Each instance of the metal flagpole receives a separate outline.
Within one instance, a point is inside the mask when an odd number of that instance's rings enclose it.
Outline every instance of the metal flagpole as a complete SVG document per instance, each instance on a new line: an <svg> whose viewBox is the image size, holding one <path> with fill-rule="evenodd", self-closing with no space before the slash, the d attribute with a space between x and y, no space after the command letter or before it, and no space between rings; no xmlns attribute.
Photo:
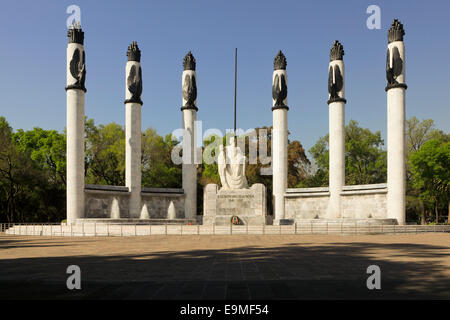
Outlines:
<svg viewBox="0 0 450 320"><path fill-rule="evenodd" d="M237 48L235 48L235 86L234 103L234 132L236 135L236 107L237 89Z"/></svg>

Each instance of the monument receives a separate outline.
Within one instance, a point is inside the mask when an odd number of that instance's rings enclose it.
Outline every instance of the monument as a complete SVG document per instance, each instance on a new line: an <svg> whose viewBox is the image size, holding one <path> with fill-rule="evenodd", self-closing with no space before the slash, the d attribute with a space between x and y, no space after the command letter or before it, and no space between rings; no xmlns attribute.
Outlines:
<svg viewBox="0 0 450 320"><path fill-rule="evenodd" d="M326 216L331 219L342 217L341 210L341 193L345 184L345 106L346 102L345 95L345 66L343 61L344 51L342 44L336 40L333 45L330 51L329 76L328 85L329 99L328 101L329 109L329 186L330 198Z"/></svg>
<svg viewBox="0 0 450 320"><path fill-rule="evenodd" d="M220 151L218 157L218 170L222 186L222 188L226 190L233 189L233 190L240 189L244 189L248 188L247 181L245 174L245 161L246 159L240 148L236 146L236 142L235 137L230 137L230 145L224 149L223 145L220 145Z"/></svg>
<svg viewBox="0 0 450 320"><path fill-rule="evenodd" d="M229 138L230 142L228 146L219 145L219 151L217 157L218 169L221 185L221 189L215 184L208 184L204 190L204 200L203 225L228 225L232 224L241 225L262 225L266 224L266 187L262 184L254 184L249 188L245 173L246 171L246 159L245 152L237 145L236 136L236 124L237 70L237 47L235 50L235 84L234 107L234 135Z"/></svg>
<svg viewBox="0 0 450 320"><path fill-rule="evenodd" d="M287 162L288 136L288 96L287 61L282 51L278 52L273 63L272 86L272 110L273 120L272 141L273 217L267 217L266 198L266 187L261 184L248 185L246 174L246 152L237 145L237 136L231 137L228 145L219 147L217 158L220 186L211 183L204 188L203 225L225 225L234 224L261 225L269 223L278 224L290 224L296 222L351 220L405 224L405 96L405 49L403 41L404 31L403 26L396 18L388 32L388 48L386 62L388 130L387 145L388 171L387 184L345 186L345 79L344 50L340 41L335 41L331 49L328 71L329 152L330 158L329 187L311 188L287 188L288 167ZM141 142L142 82L141 53L136 42L132 42L127 51L128 60L125 69L126 151L125 186L110 186L84 185L84 139L86 62L84 46L84 34L79 23L74 23L68 30L67 63L67 224L82 223L96 220L121 222L153 223L162 219L180 223L197 223L197 182L197 163L202 160L196 158L197 86L196 60L190 51L184 56L182 78L182 121L183 135L182 188L144 188L141 184ZM236 97L235 93L235 113L234 134L236 134ZM237 54L235 68L237 71Z"/></svg>
<svg viewBox="0 0 450 320"><path fill-rule="evenodd" d="M406 177L405 158L405 95L407 87L405 79L405 46L403 40L405 32L402 24L395 18L388 32L388 42L386 59L387 131L387 183L359 185L345 185L345 119L346 97L344 50L342 44L336 40L332 45L328 67L329 160L329 187L288 188L288 94L287 63L285 55L279 50L273 62L272 87L272 173L273 191L272 195L273 215L268 216L266 187L262 184L249 185L246 176L246 151L236 139L236 96L235 92L234 135L226 146L220 144L216 153L221 186L209 184L203 188L203 217L197 215L197 164L202 163L196 148L197 92L196 60L190 51L184 56L182 78L182 126L183 130L182 177L182 188L164 188L142 187L141 182L141 121L143 85L142 81L141 52L135 40L128 48L125 75L125 159L125 186L85 185L85 104L86 56L84 46L85 35L79 23L75 22L68 30L67 60L66 64L67 132L67 228L78 224L172 224L185 225L202 223L206 225L256 225L317 224L336 225L405 224ZM235 74L235 91L238 78ZM237 53L235 69L237 75ZM33 228L24 232L35 232ZM59 232L64 233L62 226Z"/></svg>
<svg viewBox="0 0 450 320"><path fill-rule="evenodd" d="M85 124L85 92L86 66L84 44L84 34L79 23L75 23L68 29L68 34L69 42L67 48L67 84L66 88L67 104L67 190L67 220L69 224L74 223L76 219L83 217L85 201L84 192L85 187L84 182L85 160L84 138Z"/></svg>
<svg viewBox="0 0 450 320"><path fill-rule="evenodd" d="M266 224L266 187L262 184L254 184L249 189L245 173L246 161L246 157L239 147L237 147L235 137L230 137L230 145L225 147L222 145L219 146L220 150L218 156L218 168L221 184L221 189L215 184L208 184L204 190L204 206L203 225L228 225L232 224L249 225L262 225Z"/></svg>
<svg viewBox="0 0 450 320"><path fill-rule="evenodd" d="M283 224L287 223L285 220L285 194L287 186L287 163L288 131L288 110L289 110L287 98L287 74L286 69L287 63L285 55L280 50L274 60L273 82L272 91L273 104L272 111L273 115L272 148L273 186L274 218L273 224Z"/></svg>
<svg viewBox="0 0 450 320"><path fill-rule="evenodd" d="M387 84L386 88L387 96L387 116L388 120L387 129L387 185L388 189L387 200L387 214L389 218L396 219L399 224L404 224L406 216L405 206L406 204L406 166L405 168L406 154L405 125L405 92L407 88L405 80L405 46L403 40L404 32L403 25L395 18L388 32L388 43L386 67L386 72Z"/></svg>
<svg viewBox="0 0 450 320"><path fill-rule="evenodd" d="M182 122L184 131L183 138L183 153L182 176L182 186L186 196L185 199L184 209L186 218L194 219L197 215L197 167L195 163L195 154L196 150L195 145L196 140L195 123L197 119L197 113L198 109L197 105L196 66L196 61L190 50L185 56L183 61L182 86Z"/></svg>
<svg viewBox="0 0 450 320"><path fill-rule="evenodd" d="M141 57L141 52L135 40L128 48L127 54L128 60L126 64L125 80L126 80L125 89L125 105L126 113L125 130L126 152L125 183L130 192L129 207L129 214L130 218L136 218L140 217L141 210L141 116L143 83L142 80L142 70L140 61Z"/></svg>

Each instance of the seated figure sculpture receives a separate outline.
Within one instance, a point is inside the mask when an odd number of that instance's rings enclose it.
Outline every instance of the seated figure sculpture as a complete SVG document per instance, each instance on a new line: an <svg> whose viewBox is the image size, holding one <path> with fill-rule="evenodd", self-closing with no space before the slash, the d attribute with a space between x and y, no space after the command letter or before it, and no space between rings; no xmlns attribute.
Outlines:
<svg viewBox="0 0 450 320"><path fill-rule="evenodd" d="M221 182L222 188L226 190L243 189L248 188L247 180L245 174L245 162L246 158L240 148L236 146L236 142L235 137L230 137L230 145L224 148L223 145L220 145L220 151L218 157L218 169Z"/></svg>

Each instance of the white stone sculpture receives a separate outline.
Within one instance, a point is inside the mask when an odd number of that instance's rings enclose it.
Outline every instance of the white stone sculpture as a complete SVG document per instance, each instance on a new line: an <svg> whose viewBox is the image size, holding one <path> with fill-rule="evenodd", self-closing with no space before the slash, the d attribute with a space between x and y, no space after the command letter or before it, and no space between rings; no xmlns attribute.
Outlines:
<svg viewBox="0 0 450 320"><path fill-rule="evenodd" d="M236 146L235 139L233 136L230 140L230 145L224 149L223 145L220 146L220 151L218 157L218 167L219 175L221 180L222 188L227 190L230 189L243 189L248 188L247 180L245 174L245 162L246 158L239 147Z"/></svg>
<svg viewBox="0 0 450 320"><path fill-rule="evenodd" d="M114 198L111 207L111 213L110 215L111 219L120 219L120 208L118 199L115 196Z"/></svg>
<svg viewBox="0 0 450 320"><path fill-rule="evenodd" d="M173 201L171 201L168 208L167 218L168 220L172 220L176 219L176 212L175 207Z"/></svg>
<svg viewBox="0 0 450 320"><path fill-rule="evenodd" d="M144 204L141 211L140 218L141 219L150 219L150 217L147 206L148 205Z"/></svg>

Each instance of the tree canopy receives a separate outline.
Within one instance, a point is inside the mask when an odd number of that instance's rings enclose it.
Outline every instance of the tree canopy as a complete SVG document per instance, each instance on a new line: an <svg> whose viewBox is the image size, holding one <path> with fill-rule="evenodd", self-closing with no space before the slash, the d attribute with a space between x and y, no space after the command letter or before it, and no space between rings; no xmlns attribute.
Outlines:
<svg viewBox="0 0 450 320"><path fill-rule="evenodd" d="M350 120L349 124L345 127L345 181L346 185L368 184L385 182L387 173L386 164L386 152L383 147L384 142L381 138L381 134L378 130L374 133L368 129L360 127L356 121ZM321 186L328 186L329 172L329 135L320 138L316 144L309 150L315 162L316 170L306 181L300 184L300 186L316 187Z"/></svg>

